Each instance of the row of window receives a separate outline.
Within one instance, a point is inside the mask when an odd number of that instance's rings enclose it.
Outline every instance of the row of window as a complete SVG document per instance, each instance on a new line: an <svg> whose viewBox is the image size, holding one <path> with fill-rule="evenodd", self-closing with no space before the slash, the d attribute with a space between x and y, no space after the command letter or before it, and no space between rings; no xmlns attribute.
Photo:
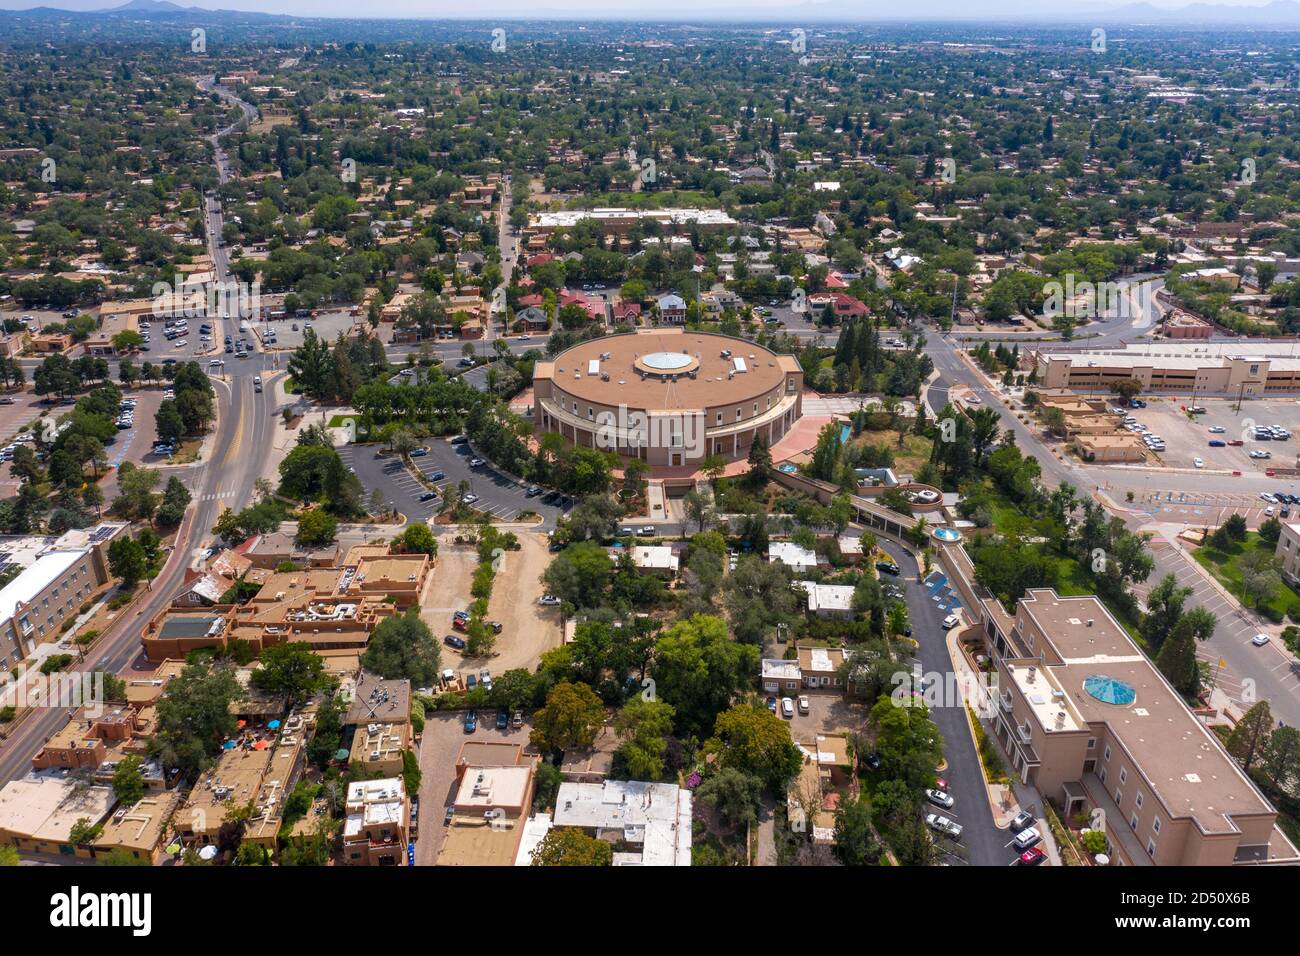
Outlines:
<svg viewBox="0 0 1300 956"><path fill-rule="evenodd" d="M1161 831L1161 820L1158 814L1153 814L1150 836L1146 845L1146 850L1149 856L1154 857L1156 850L1155 839ZM1140 821L1138 812L1144 807L1144 796L1139 789L1135 795L1135 810L1131 813L1128 823L1132 831L1137 835ZM1123 787L1127 781L1127 768L1121 766L1118 776L1118 783L1114 792L1114 801L1118 807L1123 803ZM1108 744L1103 752L1103 762L1109 763L1112 752ZM1107 781L1107 768L1103 767L1098 775L1103 784ZM1089 739L1089 750L1095 748L1095 739Z"/></svg>
<svg viewBox="0 0 1300 956"><path fill-rule="evenodd" d="M562 396L558 396L558 405L562 411L571 410L574 415L581 417L582 411L576 400L571 402ZM586 406L586 418L594 423L596 411L595 406ZM743 406L737 406L735 410L735 420L738 422L743 420ZM759 402L755 400L752 404L752 417L757 417L760 413ZM724 413L720 411L716 413L716 425L721 427L724 423ZM764 411L770 410L774 399L769 395L765 401ZM792 385L793 380L789 380Z"/></svg>

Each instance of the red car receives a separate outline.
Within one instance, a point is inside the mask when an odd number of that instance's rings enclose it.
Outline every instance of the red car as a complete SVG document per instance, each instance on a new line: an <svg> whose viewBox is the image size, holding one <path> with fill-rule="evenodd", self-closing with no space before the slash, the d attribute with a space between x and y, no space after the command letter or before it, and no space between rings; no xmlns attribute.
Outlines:
<svg viewBox="0 0 1300 956"><path fill-rule="evenodd" d="M950 789L947 779L940 777L936 777L934 788L949 793Z"/></svg>
<svg viewBox="0 0 1300 956"><path fill-rule="evenodd" d="M1018 864L1024 866L1033 866L1043 863L1046 859L1045 853L1037 847L1032 847L1019 855Z"/></svg>
<svg viewBox="0 0 1300 956"><path fill-rule="evenodd" d="M1227 443L1228 446L1236 447L1243 446L1244 442L1241 440L1229 440Z"/></svg>

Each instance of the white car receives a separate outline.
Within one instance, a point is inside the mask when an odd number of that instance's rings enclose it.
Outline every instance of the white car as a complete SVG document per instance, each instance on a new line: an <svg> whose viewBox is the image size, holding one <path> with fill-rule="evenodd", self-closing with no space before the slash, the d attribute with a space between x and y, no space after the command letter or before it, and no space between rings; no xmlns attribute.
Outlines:
<svg viewBox="0 0 1300 956"><path fill-rule="evenodd" d="M1259 449L1254 449L1249 452L1249 457L1253 459L1267 459L1271 458L1271 453L1265 450Z"/></svg>
<svg viewBox="0 0 1300 956"><path fill-rule="evenodd" d="M1193 458L1193 464L1195 468L1199 469L1204 467L1204 461L1199 457Z"/></svg>
<svg viewBox="0 0 1300 956"><path fill-rule="evenodd" d="M538 604L542 606L557 606L562 603L561 599L551 594L545 594L538 598Z"/></svg>
<svg viewBox="0 0 1300 956"><path fill-rule="evenodd" d="M782 715L788 719L794 717L794 705L793 700L789 697L783 697L781 703Z"/></svg>
<svg viewBox="0 0 1300 956"><path fill-rule="evenodd" d="M944 816L932 813L926 816L925 821L927 825L938 832L956 839L960 837L964 828L959 824Z"/></svg>
<svg viewBox="0 0 1300 956"><path fill-rule="evenodd" d="M1272 493L1264 492L1259 494L1260 500L1270 503L1277 503L1277 498Z"/></svg>
<svg viewBox="0 0 1300 956"><path fill-rule="evenodd" d="M1264 513L1266 517L1271 517L1274 515L1275 511L1274 507L1270 505L1265 509Z"/></svg>
<svg viewBox="0 0 1300 956"><path fill-rule="evenodd" d="M950 614L944 618L942 625L945 630L951 629L958 624L960 619L957 614Z"/></svg>
<svg viewBox="0 0 1300 956"><path fill-rule="evenodd" d="M1211 426L1208 430L1210 434L1223 434L1227 431L1223 426Z"/></svg>
<svg viewBox="0 0 1300 956"><path fill-rule="evenodd" d="M472 493L463 495L461 501L467 504L473 504L479 500L479 496Z"/></svg>
<svg viewBox="0 0 1300 956"><path fill-rule="evenodd" d="M1021 831L1015 836L1014 841L1016 848L1023 851L1036 844L1041 840L1041 834L1036 828L1031 826Z"/></svg>
<svg viewBox="0 0 1300 956"><path fill-rule="evenodd" d="M1271 642L1268 634L1258 633L1250 640L1252 644L1257 647L1266 645Z"/></svg>
<svg viewBox="0 0 1300 956"><path fill-rule="evenodd" d="M955 800L951 795L941 790L935 789L930 789L925 791L925 795L930 802L945 809L950 809L954 806Z"/></svg>

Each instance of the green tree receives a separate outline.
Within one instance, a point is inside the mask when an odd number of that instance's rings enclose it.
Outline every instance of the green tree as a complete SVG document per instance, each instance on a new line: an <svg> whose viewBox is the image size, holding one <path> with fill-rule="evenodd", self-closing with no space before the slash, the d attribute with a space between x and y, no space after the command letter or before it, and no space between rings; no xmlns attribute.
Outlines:
<svg viewBox="0 0 1300 956"><path fill-rule="evenodd" d="M532 866L609 866L612 861L613 847L611 843L588 835L581 829L570 827L559 827L550 829L532 853Z"/></svg>
<svg viewBox="0 0 1300 956"><path fill-rule="evenodd" d="M319 547L333 543L336 539L338 522L334 516L319 507L302 512L299 517L296 541L302 547Z"/></svg>
<svg viewBox="0 0 1300 956"><path fill-rule="evenodd" d="M125 534L121 534L112 541L108 550L109 567L114 576L121 578L123 587L131 588L146 574L147 566L144 549L139 543Z"/></svg>
<svg viewBox="0 0 1300 956"><path fill-rule="evenodd" d="M586 685L561 680L548 694L545 706L536 711L529 741L543 753L553 750L582 749L591 746L605 719L604 709L599 697Z"/></svg>
<svg viewBox="0 0 1300 956"><path fill-rule="evenodd" d="M133 806L144 798L146 786L142 769L142 760L138 755L128 754L117 763L112 776L112 788L115 796L120 803L128 807Z"/></svg>
<svg viewBox="0 0 1300 956"><path fill-rule="evenodd" d="M1240 762L1246 771L1250 771L1256 759L1266 750L1274 725L1268 701L1259 701L1250 708L1230 733L1225 745L1228 752Z"/></svg>
<svg viewBox="0 0 1300 956"><path fill-rule="evenodd" d="M834 838L834 853L837 860L845 866L874 866L879 864L881 850L872 826L870 810L863 800L847 800L842 802L835 815Z"/></svg>
<svg viewBox="0 0 1300 956"><path fill-rule="evenodd" d="M613 564L606 549L596 543L583 541L569 546L552 561L543 574L543 579L549 591L569 604L579 608L600 606L612 582Z"/></svg>
<svg viewBox="0 0 1300 956"><path fill-rule="evenodd" d="M157 706L157 730L149 745L151 755L157 757L167 768L176 768L191 776L208 766L221 749L222 743L236 732L236 719L230 711L230 704L243 696L232 667L201 660L185 667L181 674L169 682Z"/></svg>
<svg viewBox="0 0 1300 956"><path fill-rule="evenodd" d="M717 753L721 766L734 768L756 776L777 793L800 771L802 759L790 736L789 725L765 707L742 704L720 713L715 721L714 736L706 743L706 748Z"/></svg>
<svg viewBox="0 0 1300 956"><path fill-rule="evenodd" d="M706 779L696 790L696 798L711 807L725 824L736 830L757 824L761 805L763 782L759 777L732 767L724 767Z"/></svg>
<svg viewBox="0 0 1300 956"><path fill-rule="evenodd" d="M260 655L260 667L252 673L251 681L254 686L269 693L286 695L288 708L293 709L305 703L330 680L325 672L324 659L315 653L308 642L285 642L265 648Z"/></svg>
<svg viewBox="0 0 1300 956"><path fill-rule="evenodd" d="M431 686L437 677L440 661L440 648L428 627L420 618L418 608L412 607L403 614L386 617L374 630L362 659L363 666L385 678L392 679L408 678L416 686Z"/></svg>
<svg viewBox="0 0 1300 956"><path fill-rule="evenodd" d="M662 778L664 771L664 754L667 747L667 739L673 728L674 709L666 703L636 697L625 704L616 717L614 726L621 742L617 753L632 779L654 781Z"/></svg>
<svg viewBox="0 0 1300 956"><path fill-rule="evenodd" d="M661 634L655 646L653 671L658 698L674 707L678 736L696 735L702 737L712 729L717 715L729 705L733 697L740 689L750 686L759 665L759 652L757 646L737 643L730 638L725 620L709 615L695 615L673 625Z"/></svg>

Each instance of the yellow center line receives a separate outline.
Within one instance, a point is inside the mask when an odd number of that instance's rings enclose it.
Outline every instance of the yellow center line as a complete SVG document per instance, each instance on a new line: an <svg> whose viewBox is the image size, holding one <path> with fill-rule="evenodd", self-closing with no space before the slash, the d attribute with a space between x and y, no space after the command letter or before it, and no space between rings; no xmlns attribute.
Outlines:
<svg viewBox="0 0 1300 956"><path fill-rule="evenodd" d="M238 451L241 443L245 412L245 405L241 401L240 408L240 412L236 431L233 440L223 461L223 467L229 464Z"/></svg>

